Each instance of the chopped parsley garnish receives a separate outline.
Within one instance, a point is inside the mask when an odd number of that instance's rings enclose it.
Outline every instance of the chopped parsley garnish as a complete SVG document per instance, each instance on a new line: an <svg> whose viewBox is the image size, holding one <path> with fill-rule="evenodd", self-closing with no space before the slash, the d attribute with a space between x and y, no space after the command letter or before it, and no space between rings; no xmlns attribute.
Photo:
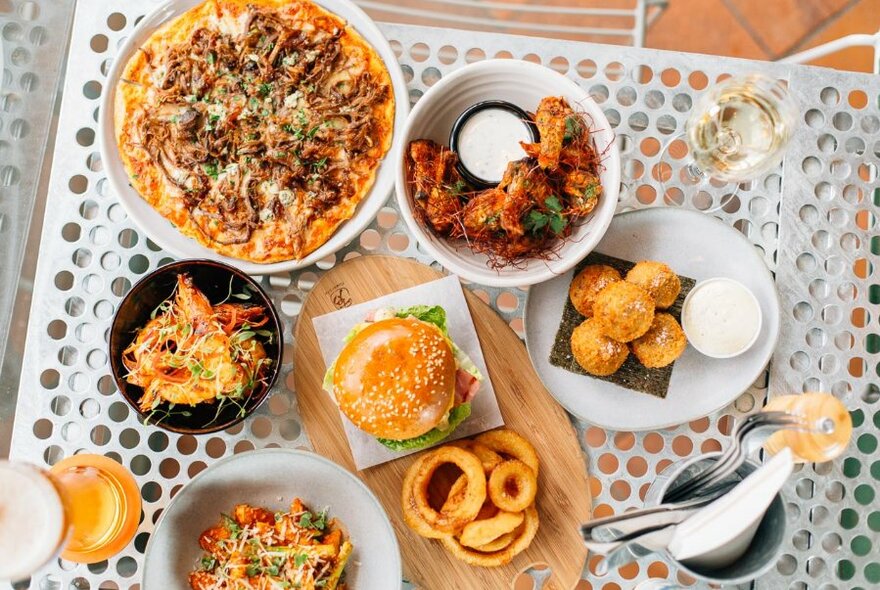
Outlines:
<svg viewBox="0 0 880 590"><path fill-rule="evenodd" d="M562 211L563 207L557 196L553 195L545 199L544 203L547 208L554 212L558 213Z"/></svg>
<svg viewBox="0 0 880 590"><path fill-rule="evenodd" d="M314 168L319 170L323 168L327 165L328 159L326 156L312 164Z"/></svg>
<svg viewBox="0 0 880 590"><path fill-rule="evenodd" d="M209 52L206 57L207 64L214 65L215 61L215 55L213 52Z"/></svg>
<svg viewBox="0 0 880 590"><path fill-rule="evenodd" d="M569 141L580 135L582 132L583 127L582 122L576 115L569 115L565 121L565 133L563 137L563 141Z"/></svg>
<svg viewBox="0 0 880 590"><path fill-rule="evenodd" d="M219 178L219 173L218 168L216 162L211 164L203 164L202 166L205 173L215 181Z"/></svg>
<svg viewBox="0 0 880 590"><path fill-rule="evenodd" d="M318 530L323 530L326 526L327 508L316 515L310 512L304 512L301 516L298 525L303 528L312 528Z"/></svg>
<svg viewBox="0 0 880 590"><path fill-rule="evenodd" d="M464 192L467 187L466 183L460 179L448 188L453 196L460 196Z"/></svg>
<svg viewBox="0 0 880 590"><path fill-rule="evenodd" d="M308 560L308 555L305 553L301 553L294 556L294 565L298 568L303 566Z"/></svg>
<svg viewBox="0 0 880 590"><path fill-rule="evenodd" d="M525 228L533 234L539 234L543 230L548 227L554 234L559 235L564 231L568 224L568 219L555 210L548 213L533 209L528 214L524 222Z"/></svg>
<svg viewBox="0 0 880 590"><path fill-rule="evenodd" d="M206 555L201 558L200 564L202 569L206 571L210 571L214 569L217 563L217 559L210 555Z"/></svg>
<svg viewBox="0 0 880 590"><path fill-rule="evenodd" d="M237 539L241 534L242 530L239 524L233 519L229 516L225 514L221 514L221 518L223 525L230 533L230 537L233 539Z"/></svg>

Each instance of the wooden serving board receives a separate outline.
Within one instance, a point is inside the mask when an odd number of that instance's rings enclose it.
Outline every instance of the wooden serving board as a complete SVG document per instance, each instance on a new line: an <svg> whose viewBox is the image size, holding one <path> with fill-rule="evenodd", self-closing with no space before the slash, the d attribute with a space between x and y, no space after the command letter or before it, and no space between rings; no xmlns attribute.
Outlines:
<svg viewBox="0 0 880 590"><path fill-rule="evenodd" d="M572 590L580 578L587 554L578 527L589 519L591 502L585 462L576 435L567 414L546 391L532 367L523 343L495 312L466 289L465 294L506 426L524 435L535 445L541 463L537 504L541 527L529 548L504 567L486 568L471 566L454 558L439 542L418 536L404 524L400 502L402 476L419 455L412 455L358 472L355 467L336 404L321 387L325 367L312 322L314 317L443 277L441 273L411 260L382 256L362 256L343 263L323 275L313 288L304 304L295 329L294 377L301 416L315 450L360 476L382 502L398 535L403 560L404 577L424 590L454 589L510 589L519 572L535 564L546 564L553 573L545 588Z"/></svg>

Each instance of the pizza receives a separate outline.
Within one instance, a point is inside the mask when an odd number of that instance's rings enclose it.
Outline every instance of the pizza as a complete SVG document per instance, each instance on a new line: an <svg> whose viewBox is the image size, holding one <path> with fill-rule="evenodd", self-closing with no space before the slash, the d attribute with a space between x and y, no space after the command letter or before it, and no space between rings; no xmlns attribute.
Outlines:
<svg viewBox="0 0 880 590"><path fill-rule="evenodd" d="M395 106L390 76L380 56L360 35L337 16L306 0L208 0L159 28L128 61L116 90L114 123L117 144L133 189L181 232L223 255L258 263L301 259L327 241L341 223L350 218L373 184L378 167L391 144Z"/></svg>

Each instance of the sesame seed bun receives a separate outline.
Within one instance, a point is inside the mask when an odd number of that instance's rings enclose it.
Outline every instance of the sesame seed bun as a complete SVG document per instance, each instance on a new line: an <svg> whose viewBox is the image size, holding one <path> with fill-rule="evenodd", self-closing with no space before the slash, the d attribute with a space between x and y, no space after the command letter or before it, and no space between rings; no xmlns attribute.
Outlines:
<svg viewBox="0 0 880 590"><path fill-rule="evenodd" d="M436 427L447 414L454 403L456 365L452 349L447 339L434 325L412 318L393 318L372 323L348 342L337 359L333 375L333 392L340 409L358 428L376 437L394 440L404 440L420 436Z"/></svg>

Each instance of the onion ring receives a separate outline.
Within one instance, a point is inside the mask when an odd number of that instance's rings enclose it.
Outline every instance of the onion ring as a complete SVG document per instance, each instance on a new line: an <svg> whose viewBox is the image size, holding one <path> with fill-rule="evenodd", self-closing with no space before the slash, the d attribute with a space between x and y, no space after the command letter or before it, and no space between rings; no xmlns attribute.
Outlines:
<svg viewBox="0 0 880 590"><path fill-rule="evenodd" d="M464 498L467 481L467 477L462 473L456 480L451 487L448 493L447 498L441 508L441 512L448 512L454 508L454 506L461 502Z"/></svg>
<svg viewBox="0 0 880 590"><path fill-rule="evenodd" d="M512 430L502 429L484 433L475 438L476 442L481 443L497 453L508 455L523 462L531 468L537 477L539 470L539 462L536 451L530 442Z"/></svg>
<svg viewBox="0 0 880 590"><path fill-rule="evenodd" d="M515 513L500 511L494 517L482 520L476 520L465 525L459 538L459 542L464 546L471 548L476 548L490 543L503 535L515 530L522 524L524 517L522 512Z"/></svg>
<svg viewBox="0 0 880 590"><path fill-rule="evenodd" d="M413 482L418 471L426 456L423 456L414 462L408 470L405 476L403 484L401 502L404 520L407 526L420 536L428 538L443 538L449 534L437 530L430 526L421 516L416 506L413 496Z"/></svg>
<svg viewBox="0 0 880 590"><path fill-rule="evenodd" d="M485 445L469 439L463 439L450 443L453 446L457 446L473 453L481 460L484 470L487 474L504 459L503 457Z"/></svg>
<svg viewBox="0 0 880 590"><path fill-rule="evenodd" d="M500 509L507 512L520 512L533 503L537 493L537 479L535 474L526 464L518 460L514 459L502 462L491 472L488 482L488 494L492 502Z"/></svg>
<svg viewBox="0 0 880 590"><path fill-rule="evenodd" d="M501 550L493 552L483 552L465 547L453 535L442 538L443 545L457 558L471 565L486 567L497 567L507 564L518 554L528 547L536 535L539 525L539 520L537 512L533 505L524 510L524 520L521 529L516 537L508 546Z"/></svg>
<svg viewBox="0 0 880 590"><path fill-rule="evenodd" d="M437 531L452 533L476 517L486 498L486 479L480 460L474 454L457 447L447 445L439 448L425 456L416 472L412 492L415 505L422 518ZM464 498L445 512L439 512L430 506L428 499L428 489L432 477L437 468L446 463L454 464L462 470L467 478Z"/></svg>
<svg viewBox="0 0 880 590"><path fill-rule="evenodd" d="M516 531L512 531L501 536L487 544L473 548L477 551L484 553L490 553L502 550L509 546L517 536Z"/></svg>

